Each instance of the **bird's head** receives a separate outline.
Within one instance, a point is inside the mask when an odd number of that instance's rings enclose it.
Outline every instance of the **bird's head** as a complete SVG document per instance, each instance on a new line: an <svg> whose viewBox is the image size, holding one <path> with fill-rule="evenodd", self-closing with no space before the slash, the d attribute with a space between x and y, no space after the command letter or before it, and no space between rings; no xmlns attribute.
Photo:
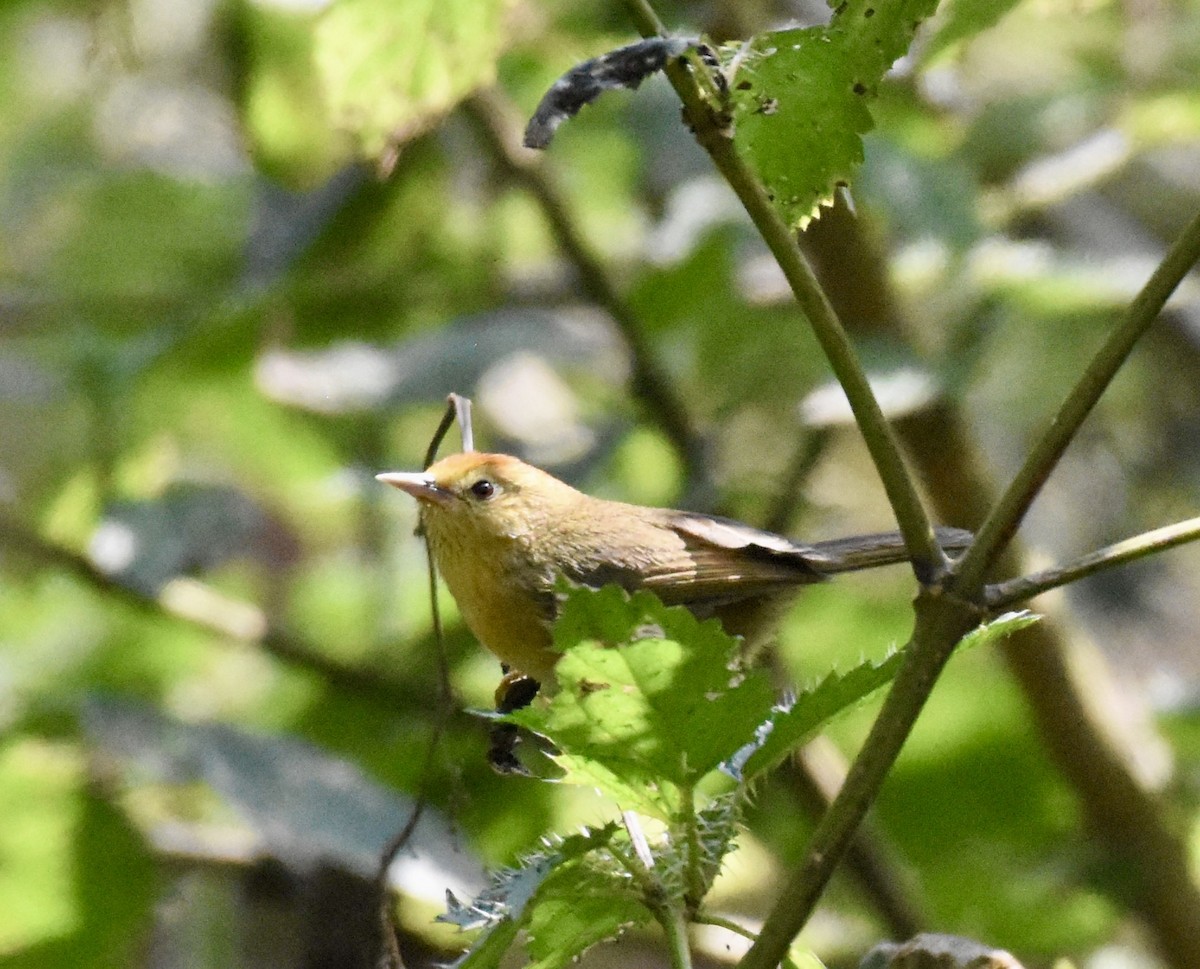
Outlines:
<svg viewBox="0 0 1200 969"><path fill-rule="evenodd" d="M418 500L426 527L440 537L455 536L465 540L493 537L515 538L526 534L583 497L581 493L548 474L511 456L496 454L470 452L448 456L434 464L422 473L389 472L377 475L377 479L407 492Z"/></svg>

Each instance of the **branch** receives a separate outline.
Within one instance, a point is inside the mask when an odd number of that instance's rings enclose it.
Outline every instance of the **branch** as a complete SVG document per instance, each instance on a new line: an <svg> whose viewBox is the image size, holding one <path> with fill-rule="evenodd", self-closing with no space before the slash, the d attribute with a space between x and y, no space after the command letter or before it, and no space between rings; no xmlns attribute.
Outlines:
<svg viewBox="0 0 1200 969"><path fill-rule="evenodd" d="M1013 537L1032 503L1081 425L1128 357L1137 341L1155 320L1169 297L1200 257L1200 218L1199 214L1181 234L1128 309L1123 319L1093 358L1014 478L977 533L977 538L955 571L954 587L962 595L973 598L981 586L984 576Z"/></svg>
<svg viewBox="0 0 1200 969"><path fill-rule="evenodd" d="M529 192L539 206L558 245L576 269L586 295L612 317L626 345L633 366L632 390L642 401L651 420L655 421L681 458L689 480L699 484L701 491L707 491L710 479L704 443L695 428L682 399L654 355L644 333L643 321L619 290L606 267L581 232L560 189L535 152L521 148L521 129L512 109L496 91L479 91L463 104L467 115L474 121L492 153L511 178Z"/></svg>
<svg viewBox="0 0 1200 969"><path fill-rule="evenodd" d="M911 555L914 572L922 584L935 581L945 569L946 559L935 539L931 525L893 433L873 393L848 336L799 247L795 233L784 223L770 202L761 183L736 152L729 133L710 108L696 76L682 61L670 62L664 70L684 105L685 116L697 139L736 194L785 275L799 305L804 312L847 397ZM665 35L666 30L647 0L624 0L632 19L643 36ZM694 68L699 74L704 69L698 64Z"/></svg>
<svg viewBox="0 0 1200 969"><path fill-rule="evenodd" d="M985 588L985 601L989 611L1001 610L1049 590L1068 584L1101 571L1136 560L1149 555L1200 539L1200 516L1147 532L1080 557L1069 563L1018 578L990 585Z"/></svg>
<svg viewBox="0 0 1200 969"><path fill-rule="evenodd" d="M310 644L269 624L262 612L253 605L219 596L216 592L196 584L188 587L190 594L182 595L172 591L185 587L169 584L158 597L147 595L117 581L99 569L85 556L43 538L32 529L4 515L0 515L0 546L46 566L71 574L103 595L123 602L151 616L177 621L220 637L250 643L287 664L317 675L332 686L369 699L389 708L403 707L407 710L424 711L429 705L429 694L421 684L410 685L380 678L376 673L339 663L323 655ZM198 594L206 597L205 605L220 608L196 608Z"/></svg>
<svg viewBox="0 0 1200 969"><path fill-rule="evenodd" d="M800 866L793 870L766 919L756 941L739 964L739 969L776 969L794 939L810 917L833 872L849 848L859 826L883 784L928 697L937 678L961 637L978 622L978 614L971 605L935 590L923 589L916 602L917 624L892 687L838 795L815 829Z"/></svg>

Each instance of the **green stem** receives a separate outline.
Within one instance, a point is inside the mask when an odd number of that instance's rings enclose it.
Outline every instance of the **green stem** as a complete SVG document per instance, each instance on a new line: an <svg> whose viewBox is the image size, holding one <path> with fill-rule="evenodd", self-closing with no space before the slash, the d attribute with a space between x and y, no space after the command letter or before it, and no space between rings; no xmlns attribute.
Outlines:
<svg viewBox="0 0 1200 969"><path fill-rule="evenodd" d="M669 911L661 913L660 922L667 937L670 962L673 969L691 969L692 963L688 937L687 924L682 911L673 905Z"/></svg>
<svg viewBox="0 0 1200 969"><path fill-rule="evenodd" d="M923 590L916 602L917 623L899 672L876 720L837 797L814 831L803 863L791 873L756 940L739 965L741 969L775 969L811 915L833 871L849 847L857 829L882 786L946 662L963 635L978 623L979 615L972 605L935 590Z"/></svg>
<svg viewBox="0 0 1200 969"><path fill-rule="evenodd" d="M989 610L999 610L1026 600L1041 593L1073 582L1103 570L1109 569L1170 548L1200 539L1200 516L1147 532L1088 554L1064 565L988 586L985 591L985 600Z"/></svg>
<svg viewBox="0 0 1200 969"><path fill-rule="evenodd" d="M1093 358L1014 478L978 532L976 540L955 571L954 586L960 595L971 598L977 594L985 575L1013 537L1032 503L1081 425L1128 357L1137 341L1158 316L1169 297L1200 257L1200 216L1196 216L1182 233L1127 310L1123 319Z"/></svg>
<svg viewBox="0 0 1200 969"><path fill-rule="evenodd" d="M697 909L705 894L705 888L702 870L702 850L695 807L694 787L686 786L679 791L682 808L681 822L684 832L686 852L684 884L685 900L690 910Z"/></svg>
<svg viewBox="0 0 1200 969"><path fill-rule="evenodd" d="M753 932L745 927L731 920L724 917L703 913L699 913L691 920L696 924L703 924L718 927L752 941L757 938Z"/></svg>
<svg viewBox="0 0 1200 969"><path fill-rule="evenodd" d="M621 815L623 824L630 839L631 853L615 851L610 844L609 850L622 866L630 873L641 889L643 902L652 913L663 929L667 939L672 969L691 969L691 958L685 916L679 899L668 898L661 882L653 870L654 861L636 813L631 811L623 811Z"/></svg>
<svg viewBox="0 0 1200 969"><path fill-rule="evenodd" d="M936 581L946 562L895 437L875 397L848 336L799 247L796 236L775 211L761 183L736 152L727 124L711 110L707 99L688 67L678 60L667 65L666 74L683 103L685 115L697 139L737 195L779 265L811 326L848 400L911 554L914 571L922 583ZM647 0L624 0L635 25L644 36L663 35L666 30Z"/></svg>

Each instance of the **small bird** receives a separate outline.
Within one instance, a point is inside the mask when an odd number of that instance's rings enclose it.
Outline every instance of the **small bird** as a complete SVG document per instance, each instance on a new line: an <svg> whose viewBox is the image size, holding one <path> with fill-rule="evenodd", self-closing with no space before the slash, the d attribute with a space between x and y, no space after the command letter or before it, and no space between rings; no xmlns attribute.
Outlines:
<svg viewBox="0 0 1200 969"><path fill-rule="evenodd" d="M559 577L594 588L613 582L626 590L649 589L668 605L684 605L700 618L717 617L728 633L743 637L751 648L765 637L799 588L838 573L905 561L908 553L899 533L873 534L806 545L725 518L662 508L646 507L593 497L510 455L470 452L448 456L419 473L387 472L376 477L418 499L423 530L436 564L471 632L513 672L551 686L558 653L552 649L550 627L556 610L555 587ZM967 547L971 533L955 529L938 529L938 540L948 551Z"/></svg>

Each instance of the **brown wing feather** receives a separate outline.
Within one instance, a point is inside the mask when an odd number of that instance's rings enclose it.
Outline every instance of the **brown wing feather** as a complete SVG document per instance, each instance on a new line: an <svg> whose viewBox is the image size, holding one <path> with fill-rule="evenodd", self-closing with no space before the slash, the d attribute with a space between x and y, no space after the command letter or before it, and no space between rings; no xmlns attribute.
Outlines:
<svg viewBox="0 0 1200 969"><path fill-rule="evenodd" d="M721 518L673 511L662 520L680 541L680 546L669 555L659 555L640 572L640 586L653 590L664 602L711 609L804 584L821 581L824 577L820 569L827 559L814 549L793 543L777 535Z"/></svg>

